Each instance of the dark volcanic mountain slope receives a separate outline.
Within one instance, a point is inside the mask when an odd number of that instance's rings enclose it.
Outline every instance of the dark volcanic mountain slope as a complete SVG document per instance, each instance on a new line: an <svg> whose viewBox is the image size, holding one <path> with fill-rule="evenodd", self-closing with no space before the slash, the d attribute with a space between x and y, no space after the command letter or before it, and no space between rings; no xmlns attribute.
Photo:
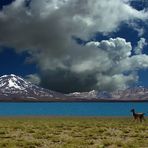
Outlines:
<svg viewBox="0 0 148 148"><path fill-rule="evenodd" d="M22 78L12 74L10 75L5 75L0 77L0 100L3 100L4 102L4 98L7 102L7 100L24 101L22 100L34 101L48 101L52 100L55 101L57 99L61 98L61 99L66 97L63 94L49 90L45 89L33 84L32 83L27 81Z"/></svg>

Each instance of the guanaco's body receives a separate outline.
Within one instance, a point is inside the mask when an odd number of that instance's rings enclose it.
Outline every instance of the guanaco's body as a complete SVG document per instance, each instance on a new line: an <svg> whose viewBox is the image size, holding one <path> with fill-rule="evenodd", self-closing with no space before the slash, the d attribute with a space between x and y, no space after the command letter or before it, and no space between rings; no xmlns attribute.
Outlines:
<svg viewBox="0 0 148 148"><path fill-rule="evenodd" d="M131 111L133 114L134 119L138 121L138 119L141 123L144 119L144 114L146 113L137 113L136 114L135 109L132 109Z"/></svg>

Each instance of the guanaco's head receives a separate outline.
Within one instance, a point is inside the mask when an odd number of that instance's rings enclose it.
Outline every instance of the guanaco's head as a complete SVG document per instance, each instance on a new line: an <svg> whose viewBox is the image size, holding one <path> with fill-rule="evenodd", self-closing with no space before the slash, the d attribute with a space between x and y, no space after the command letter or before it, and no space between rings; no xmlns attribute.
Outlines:
<svg viewBox="0 0 148 148"><path fill-rule="evenodd" d="M131 112L134 112L135 110L136 109L131 109Z"/></svg>

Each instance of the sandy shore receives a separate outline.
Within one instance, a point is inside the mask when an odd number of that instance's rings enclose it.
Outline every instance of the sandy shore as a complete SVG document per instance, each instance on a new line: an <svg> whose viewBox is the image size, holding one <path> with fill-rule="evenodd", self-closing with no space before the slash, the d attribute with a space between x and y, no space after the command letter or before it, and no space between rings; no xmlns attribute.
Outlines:
<svg viewBox="0 0 148 148"><path fill-rule="evenodd" d="M31 116L27 115L19 115L15 116L0 116L0 119L4 119L2 118L7 119L18 119L16 118L20 119L18 118L22 119L20 118L24 119L22 118L35 119L55 119L57 118L62 119L66 118L64 119L111 119L109 118L114 119L118 119L118 118L120 119L124 118L122 119L127 118L131 118L131 119L134 117L130 116L44 116L38 115L40 116L35 116L29 115ZM147 118L148 118L148 117L144 117Z"/></svg>

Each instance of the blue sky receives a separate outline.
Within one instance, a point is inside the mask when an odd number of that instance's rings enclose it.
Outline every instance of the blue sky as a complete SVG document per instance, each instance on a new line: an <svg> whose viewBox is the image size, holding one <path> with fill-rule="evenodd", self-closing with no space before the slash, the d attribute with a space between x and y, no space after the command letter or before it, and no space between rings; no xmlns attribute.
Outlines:
<svg viewBox="0 0 148 148"><path fill-rule="evenodd" d="M108 75L108 71L112 71L111 68L105 70L96 62L101 63L101 58L97 57L94 57L96 52L96 47L94 47L94 43L89 47L85 45L91 41L100 43L104 40L113 44L116 42L127 45L129 41L132 47L131 54L127 58L134 56L134 50L137 46L138 41L143 37L147 43L148 37L148 27L147 10L148 2L146 1L141 2L135 1L124 3L122 0L115 8L115 12L120 8L122 12L113 18L117 18L114 22L107 20L109 14L103 12L101 16L97 16L97 9L89 12L87 10L92 10L91 6L96 6L93 4L87 5L85 11L85 4L77 2L81 9L75 10L73 5L71 4L71 0L64 2L56 1L58 2L53 2L22 0L15 0L12 4L12 0L0 0L0 7L2 15L0 17L0 35L0 43L1 47L0 54L0 75L11 74L11 73L25 77L34 82L34 77L39 79L39 84L43 87L62 92L84 91L88 91L93 89L104 90L124 89L133 86L141 85L147 87L148 87L148 83L147 79L148 71L147 61L145 60L140 63L143 56L148 54L147 45L143 46L142 51L142 55L137 56L139 65L135 68L132 68L131 63L129 64L132 70L128 69L120 70L120 72L114 73L115 70ZM99 10L99 5L102 5L104 8L113 10L114 6L113 2L119 2L116 0L112 0L112 4L106 2L100 1L100 4L95 0L94 1ZM99 54L110 55L103 50L108 50L103 46L99 44ZM74 12L67 13L71 7ZM119 53L118 49L115 49L115 55ZM109 57L112 63L113 57ZM97 69L103 69L103 71L95 70ZM112 89L110 83L114 84ZM116 39L111 41L110 38ZM104 63L104 65L109 66L108 64ZM88 17L86 13L90 13ZM74 19L70 20L72 16ZM129 13L125 12L129 10ZM121 61L116 61L120 63ZM102 81L103 79L107 81Z"/></svg>
<svg viewBox="0 0 148 148"><path fill-rule="evenodd" d="M0 59L1 75L10 74L15 73L13 74L24 76L31 73L35 73L37 70L35 65L33 64L27 64L25 61L25 59L27 55L27 53L24 53L19 55L17 54L12 50L8 48L3 48L5 49L1 55L0 53Z"/></svg>

